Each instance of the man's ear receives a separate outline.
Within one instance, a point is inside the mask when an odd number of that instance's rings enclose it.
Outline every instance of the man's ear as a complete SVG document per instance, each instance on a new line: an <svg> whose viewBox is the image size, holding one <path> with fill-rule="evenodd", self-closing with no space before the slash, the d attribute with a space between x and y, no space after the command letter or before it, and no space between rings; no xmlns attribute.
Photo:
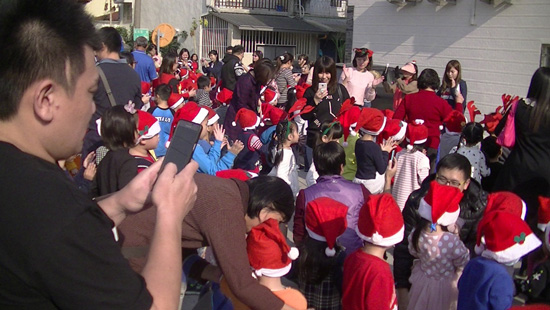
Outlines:
<svg viewBox="0 0 550 310"><path fill-rule="evenodd" d="M36 116L43 122L47 123L52 121L57 104L60 103L55 101L60 99L60 92L65 92L65 90L58 84L51 80L43 80L36 85L33 101L33 110Z"/></svg>
<svg viewBox="0 0 550 310"><path fill-rule="evenodd" d="M470 184L471 179L467 179L469 180L465 181L465 183L463 187L464 187L464 190L467 190Z"/></svg>

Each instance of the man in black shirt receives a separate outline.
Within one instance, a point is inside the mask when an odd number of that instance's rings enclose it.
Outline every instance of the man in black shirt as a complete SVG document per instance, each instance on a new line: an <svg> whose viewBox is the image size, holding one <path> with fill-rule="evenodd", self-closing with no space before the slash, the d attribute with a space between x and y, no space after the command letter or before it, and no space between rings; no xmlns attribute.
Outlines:
<svg viewBox="0 0 550 310"><path fill-rule="evenodd" d="M83 6L72 0L20 0L0 2L0 37L10 48L4 50L0 64L0 137L0 195L2 202L0 209L0 309L176 309L179 302L181 279L181 239L182 221L195 201L196 187L192 177L198 166L193 162L177 175L175 165L169 163L158 177L160 162L141 173L122 190L97 202L88 199L65 175L56 162L79 152L90 119L95 109L93 94L97 91L98 76L93 53L99 46L90 17L84 13ZM147 201L152 202L157 220L147 262L141 276L133 272L122 255L111 230L129 214L142 210Z"/></svg>

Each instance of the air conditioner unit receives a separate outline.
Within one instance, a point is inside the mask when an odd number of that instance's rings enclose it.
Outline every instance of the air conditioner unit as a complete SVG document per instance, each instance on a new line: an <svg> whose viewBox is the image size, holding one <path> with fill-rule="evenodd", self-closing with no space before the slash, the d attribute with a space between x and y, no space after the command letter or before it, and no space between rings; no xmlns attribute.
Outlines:
<svg viewBox="0 0 550 310"><path fill-rule="evenodd" d="M422 0L386 0L390 3L400 6L404 6L408 4L412 4L414 5L419 2L422 2Z"/></svg>
<svg viewBox="0 0 550 310"><path fill-rule="evenodd" d="M435 4L439 6L443 6L448 4L452 4L456 5L456 0L428 0L428 2Z"/></svg>

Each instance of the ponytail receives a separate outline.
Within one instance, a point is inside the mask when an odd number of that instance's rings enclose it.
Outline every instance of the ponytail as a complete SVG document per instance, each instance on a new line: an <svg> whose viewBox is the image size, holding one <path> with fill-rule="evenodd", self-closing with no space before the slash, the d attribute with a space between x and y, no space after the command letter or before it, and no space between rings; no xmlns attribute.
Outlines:
<svg viewBox="0 0 550 310"><path fill-rule="evenodd" d="M272 164L273 166L277 166L283 159L283 148L284 142L288 141L288 136L292 131L293 126L297 126L293 121L285 120L278 123L275 132L275 136L270 143L269 147L268 158L268 162Z"/></svg>

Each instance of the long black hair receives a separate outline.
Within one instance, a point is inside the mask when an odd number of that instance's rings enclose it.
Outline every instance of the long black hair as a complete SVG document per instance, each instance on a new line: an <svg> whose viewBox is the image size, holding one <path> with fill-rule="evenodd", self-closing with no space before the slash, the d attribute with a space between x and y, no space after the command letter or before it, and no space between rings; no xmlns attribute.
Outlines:
<svg viewBox="0 0 550 310"><path fill-rule="evenodd" d="M300 283L317 284L321 283L329 274L333 272L339 256L343 249L343 248L335 244L336 255L332 257L328 257L325 253L325 249L327 248L327 243L323 241L318 241L307 236L300 248L300 255L298 261L299 274L298 275Z"/></svg>
<svg viewBox="0 0 550 310"><path fill-rule="evenodd" d="M527 96L527 98L536 102L534 107L531 112L530 119L530 128L533 132L537 132L541 125L548 125L550 122L550 67L542 67L537 69L533 75L531 81Z"/></svg>
<svg viewBox="0 0 550 310"><path fill-rule="evenodd" d="M467 124L466 124L462 131L459 141L457 145L457 151L460 147L460 143L464 140L465 141L467 145L474 145L482 141L483 139L483 132L484 132L483 128L481 124L476 122L471 122Z"/></svg>
<svg viewBox="0 0 550 310"><path fill-rule="evenodd" d="M294 128L297 128L297 124L293 121L285 120L278 123L276 127L275 133L275 137L271 140L269 148L268 156L268 160L273 166L277 166L283 159L283 145L288 139L288 135L294 132Z"/></svg>

